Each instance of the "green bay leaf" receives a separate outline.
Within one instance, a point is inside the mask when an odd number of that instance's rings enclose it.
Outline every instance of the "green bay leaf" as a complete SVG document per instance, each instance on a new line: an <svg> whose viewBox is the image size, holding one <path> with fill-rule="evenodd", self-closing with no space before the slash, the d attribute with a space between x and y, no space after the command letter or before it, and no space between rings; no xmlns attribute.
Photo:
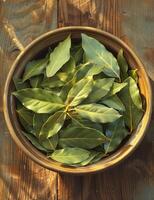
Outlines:
<svg viewBox="0 0 154 200"><path fill-rule="evenodd" d="M88 127L84 127L70 126L72 127L68 127L65 129L63 131L60 135L59 141L59 145L62 147L68 146L69 147L77 147L87 149L92 149L103 143L104 143L109 140L108 139L102 132L93 128Z"/></svg>
<svg viewBox="0 0 154 200"><path fill-rule="evenodd" d="M131 69L133 70L129 70L129 72L128 72L131 77L137 82L135 83L138 83L138 79L139 79L137 72L137 69Z"/></svg>
<svg viewBox="0 0 154 200"><path fill-rule="evenodd" d="M126 87L127 83L126 82L120 83L114 82L112 87L109 93L108 92L108 96L111 96L116 94L122 90L122 89Z"/></svg>
<svg viewBox="0 0 154 200"><path fill-rule="evenodd" d="M113 84L114 80L114 78L102 78L104 79L99 79L94 81L94 84L91 92L88 97L85 101L85 103L92 103L97 102L107 94L110 90Z"/></svg>
<svg viewBox="0 0 154 200"><path fill-rule="evenodd" d="M71 40L69 35L64 41L60 42L57 46L53 51L52 53L51 51L49 62L46 69L46 73L47 77L51 77L55 75L61 68L70 58L70 54Z"/></svg>
<svg viewBox="0 0 154 200"><path fill-rule="evenodd" d="M33 127L37 136L39 136L39 135L41 128L43 125L47 120L50 116L50 114L39 114L35 113L33 119Z"/></svg>
<svg viewBox="0 0 154 200"><path fill-rule="evenodd" d="M89 151L84 149L78 148L71 148L67 147L67 148L56 150L52 153L49 157L58 162L60 162L64 164L68 164L70 165L79 163L85 160L89 157L90 153Z"/></svg>
<svg viewBox="0 0 154 200"><path fill-rule="evenodd" d="M47 120L43 125L41 129L40 134L39 136L41 140L43 140L47 138L49 138L58 133L58 132L62 127L64 123L66 117L66 113L62 111L59 111L50 116Z"/></svg>
<svg viewBox="0 0 154 200"><path fill-rule="evenodd" d="M76 107L75 110L81 117L88 119L94 122L103 123L107 123L112 122L116 120L121 117L121 116L118 111L115 110L115 109L104 106L105 105L98 104L92 103L94 104L89 104L81 105Z"/></svg>
<svg viewBox="0 0 154 200"><path fill-rule="evenodd" d="M102 66L103 70L103 72L107 75L111 77L115 77L120 78L120 71L117 60L116 59L111 52L108 51L105 47L105 46L95 39L86 35L87 34L82 34L82 47L84 50L86 56L86 60L90 62L99 66Z"/></svg>
<svg viewBox="0 0 154 200"><path fill-rule="evenodd" d="M83 56L83 50L81 44L77 45L72 45L71 50L71 54L75 61L76 65L80 64L81 62L82 64Z"/></svg>
<svg viewBox="0 0 154 200"><path fill-rule="evenodd" d="M93 128L102 132L103 130L103 128L101 124L99 123L93 122L87 119L82 118L79 116L73 117L69 115L71 117L72 121L72 125L80 127L86 127Z"/></svg>
<svg viewBox="0 0 154 200"><path fill-rule="evenodd" d="M33 121L34 113L23 107L17 110L18 115L20 115L27 123L28 124L31 126L33 126Z"/></svg>
<svg viewBox="0 0 154 200"><path fill-rule="evenodd" d="M123 118L122 118L120 119L119 119L114 122L113 123L108 125L106 129L106 134L109 138L110 136L110 142L108 142L108 143L104 145L105 151L106 154L115 150L120 144L123 140L129 133L125 126Z"/></svg>
<svg viewBox="0 0 154 200"><path fill-rule="evenodd" d="M37 148L39 150L43 151L44 152L48 152L48 150L41 145L36 137L30 134L26 133L23 131L22 132L27 139L31 142L33 146Z"/></svg>
<svg viewBox="0 0 154 200"><path fill-rule="evenodd" d="M91 160L89 164L93 164L97 162L102 159L105 155L103 152L97 152L99 153L95 155L95 157Z"/></svg>
<svg viewBox="0 0 154 200"><path fill-rule="evenodd" d="M90 152L90 153L89 157L85 160L77 164L72 165L70 166L76 167L80 167L88 165L91 161L92 163L92 159L93 161L95 157L96 158L100 153L99 152L91 151Z"/></svg>
<svg viewBox="0 0 154 200"><path fill-rule="evenodd" d="M41 113L52 113L65 107L63 104L62 100L57 95L50 91L37 88L29 88L21 90L14 92L13 91L13 95L28 109L34 111L32 112Z"/></svg>
<svg viewBox="0 0 154 200"><path fill-rule="evenodd" d="M123 53L123 49L120 49L118 53L117 59L120 69L120 73L122 81L126 79L128 76L128 72L127 74L128 70L128 65Z"/></svg>
<svg viewBox="0 0 154 200"><path fill-rule="evenodd" d="M142 110L142 100L140 94L140 92L135 80L131 77L130 77L125 81L127 81L129 85L129 89L130 95L132 99L133 102L138 109Z"/></svg>
<svg viewBox="0 0 154 200"><path fill-rule="evenodd" d="M61 87L65 85L66 83L72 79L73 75L72 73L60 72L57 73L57 74L52 77L48 78L49 77L45 77L41 84L41 87L46 88L50 88Z"/></svg>
<svg viewBox="0 0 154 200"><path fill-rule="evenodd" d="M25 71L23 77L23 82L29 79L34 76L38 75L43 74L43 72L46 67L48 62L48 58L47 57L39 60L34 60L30 62L26 65Z"/></svg>
<svg viewBox="0 0 154 200"><path fill-rule="evenodd" d="M56 135L58 134L54 135L51 137L44 140L40 140L41 145L49 151L52 151L56 149L58 142L58 135Z"/></svg>
<svg viewBox="0 0 154 200"><path fill-rule="evenodd" d="M26 131L26 132L31 133L34 135L35 135L35 132L33 128L33 121L34 113L25 108L26 107L20 106L21 107L17 109L17 113L18 113L19 120L21 124Z"/></svg>
<svg viewBox="0 0 154 200"><path fill-rule="evenodd" d="M40 76L37 76L30 78L30 83L32 88L39 88L41 83L43 79L42 75L38 75Z"/></svg>
<svg viewBox="0 0 154 200"><path fill-rule="evenodd" d="M14 76L13 80L16 90L20 90L23 89L31 87L30 86L28 83L29 82L23 82L22 79L15 77Z"/></svg>
<svg viewBox="0 0 154 200"><path fill-rule="evenodd" d="M89 78L85 78L81 80L75 84L73 86L70 90L67 97L66 102L67 105L71 106L75 106L79 104L86 98L87 98L92 89L93 81L92 77L87 77Z"/></svg>
<svg viewBox="0 0 154 200"><path fill-rule="evenodd" d="M108 97L101 101L100 102L105 105L107 106L115 109L122 112L125 111L125 106L124 105L118 96L115 94L115 95Z"/></svg>
<svg viewBox="0 0 154 200"><path fill-rule="evenodd" d="M143 115L143 111L142 110L137 108L134 103L131 96L135 94L135 95L137 94L136 91L133 91L133 93L130 93L130 87L133 88L134 86L130 84L134 84L134 81L130 81L130 78L128 78L124 81L128 83L126 87L122 90L120 91L119 96L120 97L122 101L125 106L126 110L124 113L124 117L126 125L128 126L131 132L135 129L141 120ZM134 96L133 98L135 98Z"/></svg>
<svg viewBox="0 0 154 200"><path fill-rule="evenodd" d="M77 70L76 79L78 81L88 76L92 76L97 75L101 73L103 71L102 66L98 66L91 63L83 63L85 64L81 64L77 67L80 69Z"/></svg>
<svg viewBox="0 0 154 200"><path fill-rule="evenodd" d="M22 126L26 132L33 134L35 136L36 135L34 130L33 127L34 126L32 126L25 121L20 115L18 115L19 121Z"/></svg>
<svg viewBox="0 0 154 200"><path fill-rule="evenodd" d="M74 73L76 69L76 65L75 62L74 57L71 56L68 62L67 61L61 69L61 72L64 72L69 74Z"/></svg>

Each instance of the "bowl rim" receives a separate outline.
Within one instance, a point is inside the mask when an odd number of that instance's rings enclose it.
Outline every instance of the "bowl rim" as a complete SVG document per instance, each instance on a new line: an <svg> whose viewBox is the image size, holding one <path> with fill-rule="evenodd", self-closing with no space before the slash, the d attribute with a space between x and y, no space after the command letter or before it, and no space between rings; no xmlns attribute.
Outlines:
<svg viewBox="0 0 154 200"><path fill-rule="evenodd" d="M13 64L8 74L5 85L4 89L3 100L3 105L4 117L10 134L15 142L29 157L30 158L38 164L50 170L53 170L59 172L74 174L80 174L78 175L84 174L95 173L109 168L116 165L117 164L121 161L128 157L136 148L139 145L143 138L149 125L151 117L152 109L152 93L151 86L148 75L147 74L145 70L144 66L140 60L134 52L127 44L117 37L112 34L102 30L96 28L85 26L71 26L67 27L59 28L55 29L43 34L34 40L29 44L28 44L22 52L18 55ZM126 49L131 54L142 69L144 73L147 86L148 86L149 98L149 104L147 114L147 118L148 118L147 122L142 128L142 134L134 140L133 141L133 145L131 145L121 154L115 159L113 158L118 154L118 150L110 156L108 157L112 158L108 165L103 165L102 163L102 167L96 168L98 167L94 166L90 168L86 171L87 170L81 170L82 167L78 168L70 168L64 167L62 166L58 168L54 167L53 166L46 163L38 158L27 149L22 143L18 137L11 123L11 120L9 115L8 104L8 96L10 81L12 80L12 76L15 69L19 60L23 57L22 56L26 54L29 49L41 40L51 35L53 35L59 32L67 31L71 31L72 29L78 31L76 30L85 31L91 31L94 33L98 33L104 36L105 37L106 36L110 38L114 41L118 43ZM76 169L81 169L78 171L74 170ZM82 168L85 169L85 167Z"/></svg>

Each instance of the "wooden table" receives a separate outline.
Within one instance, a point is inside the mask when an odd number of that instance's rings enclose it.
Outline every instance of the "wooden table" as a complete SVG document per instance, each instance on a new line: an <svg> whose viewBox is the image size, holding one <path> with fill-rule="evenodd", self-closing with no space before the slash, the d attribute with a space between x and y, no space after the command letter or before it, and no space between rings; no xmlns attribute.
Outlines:
<svg viewBox="0 0 154 200"><path fill-rule="evenodd" d="M134 49L145 65L154 91L154 0L56 0L1 0L0 3L0 112L1 110L0 119L0 200L80 200L154 200L154 113L152 116L150 127L144 140L134 154L118 166L111 169L100 174L74 177L69 175L63 175L44 169L33 162L18 148L12 140L9 134L5 124L2 112L2 97L4 84L9 70L16 57L19 53L19 49L22 49L29 43L38 36L47 31L59 27L73 25L93 26L110 32L122 39L133 49Z"/></svg>

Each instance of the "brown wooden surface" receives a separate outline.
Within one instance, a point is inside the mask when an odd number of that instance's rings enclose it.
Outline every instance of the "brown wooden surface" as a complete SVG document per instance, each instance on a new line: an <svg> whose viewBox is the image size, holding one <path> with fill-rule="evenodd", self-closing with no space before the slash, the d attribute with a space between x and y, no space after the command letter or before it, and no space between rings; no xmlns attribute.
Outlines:
<svg viewBox="0 0 154 200"><path fill-rule="evenodd" d="M51 171L44 169L33 162L17 147L11 139L5 124L2 112L2 97L5 80L9 69L20 50L36 37L49 30L58 27L73 25L93 26L110 32L121 38L134 49L145 65L150 78L154 93L154 29L154 0L59 0L0 0L0 100L0 170L0 200L80 200L154 200L154 114L152 117L150 127L144 140L134 154L118 166L99 174L80 177L76 177L68 175L61 175Z"/></svg>

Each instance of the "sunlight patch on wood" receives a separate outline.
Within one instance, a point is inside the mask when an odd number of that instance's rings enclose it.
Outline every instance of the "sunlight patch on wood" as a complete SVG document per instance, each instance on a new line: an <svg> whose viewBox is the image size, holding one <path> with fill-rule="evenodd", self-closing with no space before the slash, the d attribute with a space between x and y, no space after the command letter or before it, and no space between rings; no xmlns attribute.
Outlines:
<svg viewBox="0 0 154 200"><path fill-rule="evenodd" d="M21 51L25 50L24 49L24 46L22 44L19 40L14 30L14 27L10 24L8 22L4 24L4 27L10 38L13 42L19 49Z"/></svg>

